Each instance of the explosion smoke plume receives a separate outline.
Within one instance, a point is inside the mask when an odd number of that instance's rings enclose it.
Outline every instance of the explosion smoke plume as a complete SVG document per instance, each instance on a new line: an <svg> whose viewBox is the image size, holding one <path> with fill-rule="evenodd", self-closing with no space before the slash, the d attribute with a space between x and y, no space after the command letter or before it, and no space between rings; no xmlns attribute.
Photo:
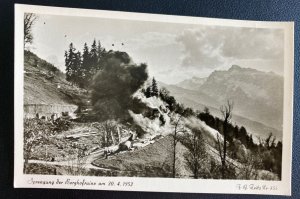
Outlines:
<svg viewBox="0 0 300 199"><path fill-rule="evenodd" d="M92 103L94 112L95 112L100 120L114 119L126 117L128 115L128 111L133 102L131 97L144 83L148 79L147 66L146 64L142 64L138 65L133 63L130 58L128 54L124 52L109 52L103 63L102 68L95 76L93 80L92 87Z"/></svg>

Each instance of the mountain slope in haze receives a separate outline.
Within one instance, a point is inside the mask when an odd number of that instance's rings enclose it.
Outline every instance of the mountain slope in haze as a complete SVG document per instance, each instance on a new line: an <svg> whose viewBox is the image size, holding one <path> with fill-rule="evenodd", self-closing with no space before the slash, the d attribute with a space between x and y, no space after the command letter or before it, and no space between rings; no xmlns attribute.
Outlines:
<svg viewBox="0 0 300 199"><path fill-rule="evenodd" d="M254 69L244 68L234 65L227 71L215 71L207 78L205 82L201 82L198 86L196 85L186 88L190 90L196 90L193 88L198 88L197 93L201 94L202 98L208 99L209 96L214 102L203 101L199 98L196 102L210 107L218 108L228 100L234 100L234 110L235 114L242 116L254 121L266 124L281 131L283 118L283 77L270 72L262 72ZM189 95L185 95L184 98L195 101L194 98ZM180 89L175 90L174 95L178 94ZM194 82L193 79L189 80L185 80L185 82ZM197 95L196 92L193 96ZM205 94L207 97L203 97ZM179 84L175 86L181 85Z"/></svg>
<svg viewBox="0 0 300 199"><path fill-rule="evenodd" d="M159 82L159 85L166 88L170 91L171 95L173 95L179 103L183 103L185 106L193 108L193 109L203 111L205 107L209 108L211 114L217 117L221 118L220 108L219 110L220 105L217 101L203 93L196 92L191 90L181 88L173 85L169 85ZM235 110L234 108L232 119L232 123L237 125L246 127L247 131L254 135L254 138L260 137L266 139L270 132L272 132L274 136L281 140L282 138L282 131L279 130L266 125L260 122L254 121L244 117L235 114ZM258 142L258 138L254 141Z"/></svg>
<svg viewBox="0 0 300 199"><path fill-rule="evenodd" d="M185 89L194 90L199 90L202 85L207 79L208 78L204 78L192 77L191 79L187 79L180 82L175 85L177 86Z"/></svg>
<svg viewBox="0 0 300 199"><path fill-rule="evenodd" d="M246 117L252 120L257 121L278 129L282 129L283 113L283 77L270 72L262 72L254 69L244 68L235 65L226 71L214 71L201 86L199 91L200 91L215 99L223 105L228 99L234 101L234 110L236 114Z"/></svg>
<svg viewBox="0 0 300 199"><path fill-rule="evenodd" d="M271 72L268 73L255 70L255 69L242 68L238 66L233 66L227 71L215 71L207 78L205 82L201 82L198 86L193 86L188 89L180 87L180 84L174 85L168 85L161 82L159 84L164 87L166 87L179 102L184 104L197 110L202 110L206 107L208 107L213 115L220 117L219 107L224 104L229 99L234 101L233 122L240 126L245 126L249 132L257 136L264 138L271 132L279 139L282 139L283 90L283 77L277 75ZM198 87L197 91L193 90ZM191 82L195 83L192 79ZM186 82L191 80L184 81Z"/></svg>
<svg viewBox="0 0 300 199"><path fill-rule="evenodd" d="M187 101L188 102L195 102L200 105L201 104L203 105L203 109L205 106L210 107L217 107L219 106L219 102L212 97L211 97L206 94L201 92L202 91L198 91L182 88L181 87L174 85L169 85L162 82L158 82L159 87L163 87L167 88L168 92L169 90L171 94L172 95L181 103L188 105Z"/></svg>
<svg viewBox="0 0 300 199"><path fill-rule="evenodd" d="M254 121L244 117L234 114L234 110L231 121L232 125L238 125L239 127L244 126L247 130L247 131L255 136L253 138L256 143L259 143L259 138L266 139L271 131L275 137L276 136L277 139L282 140L282 131L279 130L266 125L260 122ZM195 101L191 100L186 100L178 102L184 103L187 106L193 108L193 109L203 111L205 107L209 108L211 114L216 117L222 118L222 116L219 108L212 107L210 106L206 106Z"/></svg>

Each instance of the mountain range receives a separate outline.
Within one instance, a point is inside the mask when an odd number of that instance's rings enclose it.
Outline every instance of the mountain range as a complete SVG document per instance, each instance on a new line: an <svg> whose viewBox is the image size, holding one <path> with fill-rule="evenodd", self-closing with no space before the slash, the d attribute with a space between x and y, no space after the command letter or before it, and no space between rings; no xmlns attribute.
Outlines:
<svg viewBox="0 0 300 199"><path fill-rule="evenodd" d="M177 85L177 86L185 89L194 90L200 90L200 88L202 85L207 79L206 77L202 78L196 77L195 76L190 79L187 79L182 81L175 85Z"/></svg>
<svg viewBox="0 0 300 199"><path fill-rule="evenodd" d="M160 84L168 89L173 96L180 102L197 110L203 110L204 107L208 107L213 115L220 117L221 115L219 110L220 106L226 104L228 100L234 101L234 105L232 122L245 126L249 130L253 133L261 137L266 137L271 131L278 139L282 139L283 107L283 77L272 72L264 72L249 68L243 68L234 64L229 70L222 70L212 72L207 78L203 78L193 77L190 79L185 80L175 85Z"/></svg>

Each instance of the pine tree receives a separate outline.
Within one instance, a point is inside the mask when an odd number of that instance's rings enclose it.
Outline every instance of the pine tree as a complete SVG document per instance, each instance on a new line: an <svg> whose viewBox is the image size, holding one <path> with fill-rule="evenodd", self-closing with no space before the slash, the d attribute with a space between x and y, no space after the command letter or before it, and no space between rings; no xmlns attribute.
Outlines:
<svg viewBox="0 0 300 199"><path fill-rule="evenodd" d="M157 83L154 77L153 76L152 83L152 92L151 96L156 96L157 98L159 93Z"/></svg>
<svg viewBox="0 0 300 199"><path fill-rule="evenodd" d="M70 71L69 60L69 56L67 51L66 50L64 56L65 58L66 75L66 80L69 81Z"/></svg>
<svg viewBox="0 0 300 199"><path fill-rule="evenodd" d="M76 59L75 50L76 50L73 45L73 43L70 43L68 52L65 52L65 58L66 74L66 80L70 82L74 82L74 63Z"/></svg>
<svg viewBox="0 0 300 199"><path fill-rule="evenodd" d="M236 125L234 128L234 135L237 140L239 137L239 127Z"/></svg>
<svg viewBox="0 0 300 199"><path fill-rule="evenodd" d="M82 67L81 69L82 64L81 55L80 51L77 51L75 55L74 64L74 83L78 84L76 85L81 85L83 73L82 72Z"/></svg>
<svg viewBox="0 0 300 199"><path fill-rule="evenodd" d="M83 87L84 87L88 86L88 82L90 67L91 64L90 59L90 54L89 49L86 43L84 45L82 57L82 81Z"/></svg>
<svg viewBox="0 0 300 199"><path fill-rule="evenodd" d="M206 115L210 115L210 111L208 107L204 107L204 112Z"/></svg>
<svg viewBox="0 0 300 199"><path fill-rule="evenodd" d="M66 80L73 83L78 84L80 84L83 75L82 74L82 61L81 54L78 50L76 53L76 50L72 42L69 46L69 50L65 52L65 57L66 75Z"/></svg>
<svg viewBox="0 0 300 199"><path fill-rule="evenodd" d="M145 95L147 98L151 97L152 93L151 86L149 86L146 88Z"/></svg>
<svg viewBox="0 0 300 199"><path fill-rule="evenodd" d="M97 59L98 57L97 62L97 70L100 70L101 68L101 63L104 56L105 50L101 45L101 43L102 42L98 41L97 48Z"/></svg>
<svg viewBox="0 0 300 199"><path fill-rule="evenodd" d="M254 147L253 137L251 133L249 137L249 143L248 141L247 147L252 150Z"/></svg>
<svg viewBox="0 0 300 199"><path fill-rule="evenodd" d="M90 52L91 56L91 58L96 60L97 56L97 49L96 40L94 39L93 43L92 43Z"/></svg>
<svg viewBox="0 0 300 199"><path fill-rule="evenodd" d="M247 142L247 136L248 134L246 129L244 129L246 128L242 126L240 129L239 134L240 140L242 143L243 144L246 146Z"/></svg>
<svg viewBox="0 0 300 199"><path fill-rule="evenodd" d="M97 69L98 58L97 49L96 40L94 39L92 46L91 44L90 57L90 64L89 75L89 79L90 81L95 73L96 73Z"/></svg>

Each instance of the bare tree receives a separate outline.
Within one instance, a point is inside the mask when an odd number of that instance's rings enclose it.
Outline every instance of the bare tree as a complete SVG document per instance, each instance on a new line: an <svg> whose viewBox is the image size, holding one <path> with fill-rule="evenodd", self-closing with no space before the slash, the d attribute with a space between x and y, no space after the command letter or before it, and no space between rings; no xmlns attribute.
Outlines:
<svg viewBox="0 0 300 199"><path fill-rule="evenodd" d="M101 139L102 139L100 143L101 143L101 147L107 148L108 147L112 145L115 145L119 143L120 143L121 136L119 131L119 127L117 126L117 122L116 122L113 120L108 120L102 123L96 122L91 125L98 130L102 134ZM115 138L114 131L117 131L118 135L118 143L117 142ZM106 159L107 158L109 154L105 154Z"/></svg>
<svg viewBox="0 0 300 199"><path fill-rule="evenodd" d="M228 132L227 128L231 118L232 118L233 102L228 100L226 105L222 105L220 108L220 111L222 115L223 119L223 151L221 150L221 146L219 138L218 137L219 150L222 166L221 173L222 171L222 179L225 179L226 162L227 150L227 143L226 145L227 140L227 136Z"/></svg>
<svg viewBox="0 0 300 199"><path fill-rule="evenodd" d="M32 13L25 13L24 16L24 49L27 43L28 44L32 44L33 41L32 28L37 19L38 18L36 14Z"/></svg>
<svg viewBox="0 0 300 199"><path fill-rule="evenodd" d="M172 157L173 155L172 162L172 177L175 178L176 176L176 148L178 141L179 143L179 138L178 134L181 132L184 132L184 129L182 123L182 115L178 115L180 116L175 116L172 121L174 128L174 132L172 136L173 136L172 151Z"/></svg>
<svg viewBox="0 0 300 199"><path fill-rule="evenodd" d="M269 149L274 146L275 146L276 139L275 135L274 137L272 132L270 132L270 133L266 139L265 140L263 145L268 149Z"/></svg>
<svg viewBox="0 0 300 199"><path fill-rule="evenodd" d="M198 129L192 129L192 133L190 134L186 134L182 137L181 142L188 150L189 151L184 154L185 161L186 160L188 168L192 171L195 179L199 179L201 172L205 170L204 162L207 158L207 154L203 136L201 131Z"/></svg>
<svg viewBox="0 0 300 199"><path fill-rule="evenodd" d="M253 180L257 180L258 178L258 173L259 175L258 169L262 167L262 159L260 155L255 155L249 151L241 162L240 172L239 174L241 179L245 179L248 180L252 179Z"/></svg>

